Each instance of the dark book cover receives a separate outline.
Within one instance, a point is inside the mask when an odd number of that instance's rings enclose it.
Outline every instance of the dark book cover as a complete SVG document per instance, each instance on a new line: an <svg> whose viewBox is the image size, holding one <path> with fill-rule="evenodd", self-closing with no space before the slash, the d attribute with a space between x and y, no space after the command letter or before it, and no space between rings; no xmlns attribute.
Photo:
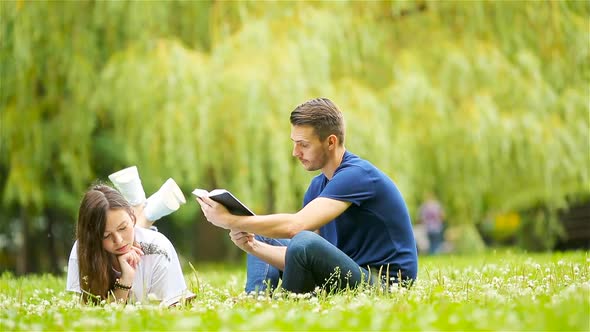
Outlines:
<svg viewBox="0 0 590 332"><path fill-rule="evenodd" d="M208 196L213 200L223 205L227 208L229 212L235 215L248 216L255 215L251 210L242 203L232 194L228 190L218 194Z"/></svg>
<svg viewBox="0 0 590 332"><path fill-rule="evenodd" d="M195 189L192 193L198 197L206 196L219 203L225 206L228 211L234 215L247 216L256 215L247 207L241 202L232 194L228 191L224 189L216 189L210 192L202 189Z"/></svg>

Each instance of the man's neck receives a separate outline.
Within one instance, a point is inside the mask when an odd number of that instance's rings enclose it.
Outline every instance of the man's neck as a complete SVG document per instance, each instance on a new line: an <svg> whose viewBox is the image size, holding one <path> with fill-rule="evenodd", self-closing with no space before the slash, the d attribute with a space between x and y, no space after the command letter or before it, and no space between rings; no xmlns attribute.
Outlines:
<svg viewBox="0 0 590 332"><path fill-rule="evenodd" d="M327 180L331 180L334 174L335 170L339 167L342 162L346 150L344 146L341 146L337 148L336 149L330 157L330 159L323 169L321 170L324 175L329 179Z"/></svg>

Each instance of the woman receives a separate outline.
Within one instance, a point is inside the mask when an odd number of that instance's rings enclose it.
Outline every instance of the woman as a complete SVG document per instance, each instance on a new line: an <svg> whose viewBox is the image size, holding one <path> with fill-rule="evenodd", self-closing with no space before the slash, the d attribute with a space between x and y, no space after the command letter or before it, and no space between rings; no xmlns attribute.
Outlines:
<svg viewBox="0 0 590 332"><path fill-rule="evenodd" d="M184 299L191 299L195 295L187 289L176 251L168 239L160 233L140 227L135 227L135 224L146 225L144 213L136 216L130 204L117 190L105 185L95 185L85 194L80 206L76 232L76 242L73 246L68 265L67 290L82 293L83 302L99 302L104 299L126 302L145 302L157 299L163 305L172 305Z"/></svg>

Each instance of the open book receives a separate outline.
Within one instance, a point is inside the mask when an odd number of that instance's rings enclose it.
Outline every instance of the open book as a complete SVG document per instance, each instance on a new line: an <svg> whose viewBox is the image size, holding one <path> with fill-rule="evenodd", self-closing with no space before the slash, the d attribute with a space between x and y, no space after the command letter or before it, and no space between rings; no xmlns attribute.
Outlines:
<svg viewBox="0 0 590 332"><path fill-rule="evenodd" d="M228 191L224 189L216 189L209 192L206 190L197 188L192 192L195 196L199 197L208 197L217 202L225 206L229 212L235 215L248 216L255 215L252 211L241 202L232 194Z"/></svg>

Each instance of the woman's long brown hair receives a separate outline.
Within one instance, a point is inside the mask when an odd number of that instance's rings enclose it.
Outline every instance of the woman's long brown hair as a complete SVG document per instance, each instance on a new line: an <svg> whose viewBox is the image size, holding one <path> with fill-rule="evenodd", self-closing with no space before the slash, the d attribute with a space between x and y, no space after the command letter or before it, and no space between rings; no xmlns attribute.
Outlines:
<svg viewBox="0 0 590 332"><path fill-rule="evenodd" d="M115 257L103 249L102 243L107 219L107 211L117 209L123 209L127 211L135 224L135 216L129 203L118 191L106 185L99 184L94 186L85 193L80 206L76 231L80 286L84 303L95 302L106 299L114 283L113 261Z"/></svg>

